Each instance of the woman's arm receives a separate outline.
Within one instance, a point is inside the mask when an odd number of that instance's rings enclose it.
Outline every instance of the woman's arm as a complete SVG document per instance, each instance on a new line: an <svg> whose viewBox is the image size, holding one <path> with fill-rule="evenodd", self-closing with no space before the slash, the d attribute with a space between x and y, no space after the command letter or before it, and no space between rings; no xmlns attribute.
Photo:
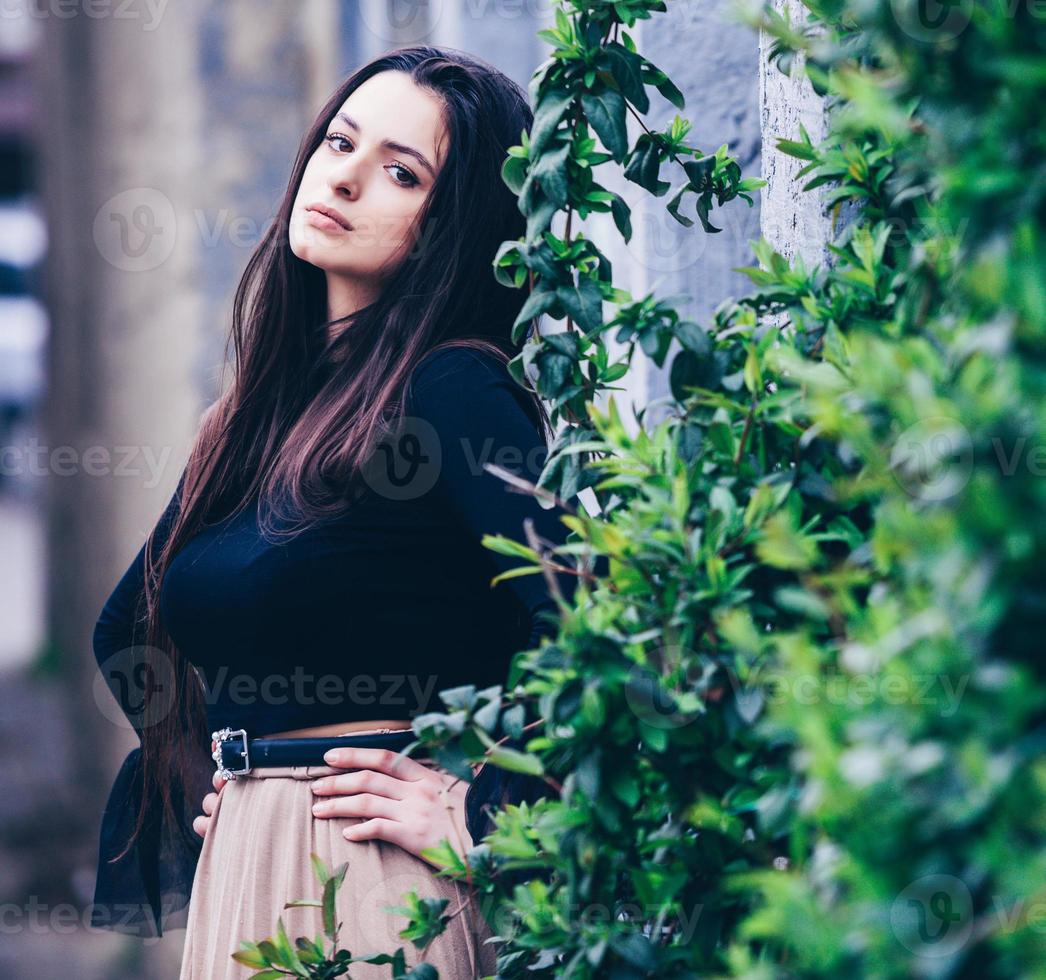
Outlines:
<svg viewBox="0 0 1046 980"><path fill-rule="evenodd" d="M514 491L503 479L482 469L486 459L536 484L548 452L544 438L523 408L522 399L528 397L495 356L455 347L437 352L421 364L414 375L407 410L431 425L438 443L439 466L434 491L470 535L479 540L486 533L504 535L526 544L523 521L530 517L539 536L557 545L565 542L570 530L560 519L563 508L543 509L533 495ZM538 777L511 773L486 764L471 784L466 798L466 820L470 835L476 844L492 827L488 812L506 804L533 801L549 793L547 784ZM496 588L509 588L530 614L530 630L525 649L538 648L542 635L555 636L557 606L542 574L530 574L504 580ZM562 595L570 601L578 578L568 573L555 573ZM520 565L519 559L490 552L499 573ZM424 453L433 448L425 445L424 433L430 431L421 426ZM597 564L596 574L605 574L605 561Z"/></svg>
<svg viewBox="0 0 1046 980"><path fill-rule="evenodd" d="M418 431L423 455L436 455L434 492L471 538L478 540L485 534L500 534L526 544L524 520L530 518L538 536L557 545L564 543L570 530L559 518L569 512L558 506L544 510L532 494L518 491L501 478L483 469L483 462L491 462L534 484L538 480L548 452L545 440L523 408L523 398L529 398L495 356L472 349L449 348L428 357L414 373L407 410L422 421ZM554 635L557 608L542 574L529 574L503 580L495 589L509 589L529 615L530 629L526 648L538 647L541 635ZM569 602L578 579L570 573L560 572L554 574L562 594ZM491 551L487 552L499 573L521 566L520 560Z"/></svg>
<svg viewBox="0 0 1046 980"><path fill-rule="evenodd" d="M186 908L200 849L187 849L170 827L147 826L131 850L113 864L109 860L123 849L134 827L143 788L140 748L131 750L116 776L101 822L99 857L91 926L141 936L162 936L164 929L177 928L185 923L176 915ZM144 624L137 620L144 607L138 605L144 586L145 542L105 602L93 631L92 644L99 670L125 717L137 733L142 733L142 677L133 667L131 648L145 642ZM158 554L177 517L185 472L157 523L153 555Z"/></svg>

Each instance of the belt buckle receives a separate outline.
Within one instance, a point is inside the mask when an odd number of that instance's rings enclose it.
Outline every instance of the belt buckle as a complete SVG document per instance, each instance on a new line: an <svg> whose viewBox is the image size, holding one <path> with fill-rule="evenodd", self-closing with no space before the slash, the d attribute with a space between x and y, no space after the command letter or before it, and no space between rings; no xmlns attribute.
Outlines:
<svg viewBox="0 0 1046 980"><path fill-rule="evenodd" d="M236 776L249 773L251 769L249 762L246 731L242 728L234 730L227 728L223 728L210 734L216 743L215 749L212 753L212 757L216 763L219 775L226 780L234 780ZM242 769L226 769L223 764L222 747L225 742L230 741L238 735L242 740L244 765Z"/></svg>

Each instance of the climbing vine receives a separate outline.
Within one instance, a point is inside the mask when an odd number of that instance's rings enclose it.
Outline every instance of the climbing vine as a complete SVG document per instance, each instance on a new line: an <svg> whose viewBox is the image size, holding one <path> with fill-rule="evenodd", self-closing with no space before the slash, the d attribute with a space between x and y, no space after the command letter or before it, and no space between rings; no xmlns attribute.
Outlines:
<svg viewBox="0 0 1046 980"><path fill-rule="evenodd" d="M502 941L498 978L1034 976L1046 967L1042 929L1046 874L1046 700L1039 640L1046 628L1044 483L1034 465L1045 428L1046 255L1041 106L1046 28L1030 9L981 0L950 6L963 20L920 21L915 0L803 0L805 21L795 24L771 3L745 6L751 24L768 32L778 69L803 72L826 100L829 138L815 145L802 128L778 147L803 161L804 190L823 188L836 217L827 265L810 267L755 242L750 294L723 303L705 325L682 318L667 298L633 297L613 284L610 262L572 221L607 212L626 243L632 235L628 205L597 178L609 166L660 199L676 220L715 235L715 211L760 188L725 152L688 146L689 123L677 115L662 133L644 125L652 91L683 110L679 89L639 52L628 31L666 8L665 2L562 0L545 38L553 50L529 85L536 120L502 169L528 220L524 238L501 246L493 267L500 281L529 291L514 332L526 345L509 367L521 383L532 377L562 426L534 492L566 501L590 487L601 513L571 509L569 544L550 550L528 530L525 542L487 536L485 545L524 562L517 573L548 574L551 562L577 570L578 590L561 608L556 637L517 655L505 686L441 691L446 710L415 719L419 745L466 780L479 760L544 784L544 797L498 810L486 838L463 856L447 845L430 855L469 887ZM674 409L661 424L628 424L611 392L638 346L669 375ZM253 951L262 975L338 976L350 968L314 949L296 966ZM412 894L407 939L422 947L446 926L441 911ZM401 953L386 958L394 977L433 977L430 966L406 967ZM532 330L542 313L563 329ZM626 352L612 362L608 337Z"/></svg>

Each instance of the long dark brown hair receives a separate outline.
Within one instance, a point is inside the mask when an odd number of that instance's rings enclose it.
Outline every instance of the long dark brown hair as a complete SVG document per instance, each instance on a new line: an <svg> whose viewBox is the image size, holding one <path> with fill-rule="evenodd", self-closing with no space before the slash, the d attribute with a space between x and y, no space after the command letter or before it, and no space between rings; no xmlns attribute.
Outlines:
<svg viewBox="0 0 1046 980"><path fill-rule="evenodd" d="M182 479L179 509L158 555L154 556L155 527L145 546L145 586L140 597L147 655L170 658L163 672L175 685L162 699L170 707L141 729L142 799L129 850L160 798L165 818L191 843L198 844L174 807L185 803L184 788L199 782L200 764L212 765L202 682L188 659L179 652L158 620L158 595L170 559L205 523L238 512L257 494L276 511L286 501L306 525L334 516L348 505L347 494L388 423L402 411L410 374L421 359L439 346L468 346L487 350L505 363L522 349L511 342L511 329L528 294L499 284L491 266L501 242L522 238L526 222L500 172L508 151L532 125L532 112L522 87L489 64L453 49L414 45L388 52L355 71L338 86L303 137L278 213L249 260L235 294L225 365L233 344L235 357L231 385L204 413ZM294 255L287 240L290 215L306 165L346 98L369 77L388 70L400 71L441 99L449 143L445 162L419 215L420 243L386 279L379 299L348 316L328 323L325 273ZM528 387L527 410L547 440L552 431L542 400ZM329 327L344 324L329 341Z"/></svg>

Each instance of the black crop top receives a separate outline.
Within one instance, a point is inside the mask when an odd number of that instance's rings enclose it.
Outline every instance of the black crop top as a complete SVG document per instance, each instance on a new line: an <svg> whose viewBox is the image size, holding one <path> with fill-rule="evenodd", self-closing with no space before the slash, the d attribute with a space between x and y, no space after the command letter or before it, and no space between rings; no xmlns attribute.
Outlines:
<svg viewBox="0 0 1046 980"><path fill-rule="evenodd" d="M530 516L540 537L561 544L569 534L558 507L547 509L482 467L488 461L535 482L547 455L545 440L524 409L526 395L497 357L476 349L449 348L429 356L414 372L405 403L406 428L396 441L396 459L379 453L348 513L284 541L266 541L258 533L256 501L230 519L206 526L173 557L160 592L160 617L179 650L193 663L203 682L209 729L245 728L249 737L332 723L389 718L411 719L418 713L447 711L437 692L464 684L504 685L513 653L539 645L542 634L554 635L556 607L541 573L520 575L490 586L493 576L523 563L480 545L482 534L503 534L525 544L523 520ZM119 863L106 863L128 839L141 791L140 749L132 750L118 774L103 819L92 926L143 935L162 935L162 928L182 927L199 848L187 850L168 826L156 826ZM144 544L104 605L93 633L93 650L104 676L108 660L135 643L134 608L144 581ZM475 840L482 836L478 807L502 794L509 776L485 766L483 792L470 792L469 830ZM177 512L184 473L157 527L156 555ZM183 802L188 827L210 786L211 770L200 773L199 795ZM127 686L105 679L130 718ZM577 577L562 572L556 577L565 596L571 597Z"/></svg>

